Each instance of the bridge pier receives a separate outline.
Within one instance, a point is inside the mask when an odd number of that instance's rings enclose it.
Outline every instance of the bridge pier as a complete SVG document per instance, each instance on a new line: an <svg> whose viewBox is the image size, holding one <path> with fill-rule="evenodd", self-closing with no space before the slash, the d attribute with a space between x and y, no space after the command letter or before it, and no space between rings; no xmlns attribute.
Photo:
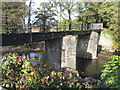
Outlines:
<svg viewBox="0 0 120 90"><path fill-rule="evenodd" d="M76 69L76 37L74 36L68 36L61 38L58 39L46 40L45 43L46 52L45 50L46 54L46 61L45 61L49 67L53 68L51 69L60 70L62 68L69 68Z"/></svg>
<svg viewBox="0 0 120 90"><path fill-rule="evenodd" d="M77 40L75 36L65 36L67 37L63 37L63 43L62 48L62 52L61 65L62 68L66 68L70 69L68 68L76 69L76 52Z"/></svg>
<svg viewBox="0 0 120 90"><path fill-rule="evenodd" d="M46 40L45 43L46 53L46 57L45 61L48 65L50 67L53 69L57 70L61 70L61 68L69 68L76 69L76 56L81 58L96 59L97 57L97 49L99 38L99 33L92 31L90 35L90 33L88 34L79 35L77 40L76 37L77 36L66 36L62 38L52 39Z"/></svg>
<svg viewBox="0 0 120 90"><path fill-rule="evenodd" d="M60 70L61 68L61 60L62 46L62 38L59 38L57 39L46 40L45 43L45 52L46 56L45 61L49 67L56 70Z"/></svg>
<svg viewBox="0 0 120 90"><path fill-rule="evenodd" d="M92 31L91 34L82 35L78 35L77 48L77 57L84 58L92 59L96 59L97 57L97 49L99 38L99 33Z"/></svg>

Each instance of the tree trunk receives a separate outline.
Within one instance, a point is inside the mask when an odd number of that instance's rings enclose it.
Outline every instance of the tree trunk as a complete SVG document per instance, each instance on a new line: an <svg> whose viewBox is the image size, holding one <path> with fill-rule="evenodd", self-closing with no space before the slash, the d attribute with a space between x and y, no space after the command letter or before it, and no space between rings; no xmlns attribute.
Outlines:
<svg viewBox="0 0 120 90"><path fill-rule="evenodd" d="M72 11L68 10L69 20L69 30L71 30L71 12Z"/></svg>
<svg viewBox="0 0 120 90"><path fill-rule="evenodd" d="M31 23L30 24L31 18L31 6L32 0L30 0L29 7L29 13L28 17L29 15L28 22L28 32L31 32L31 27L30 29Z"/></svg>

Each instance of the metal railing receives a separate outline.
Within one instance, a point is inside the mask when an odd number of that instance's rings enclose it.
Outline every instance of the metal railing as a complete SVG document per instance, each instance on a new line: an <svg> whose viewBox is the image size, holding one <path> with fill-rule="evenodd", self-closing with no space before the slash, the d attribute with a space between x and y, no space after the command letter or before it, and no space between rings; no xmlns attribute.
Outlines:
<svg viewBox="0 0 120 90"><path fill-rule="evenodd" d="M8 18L7 14L6 16L5 14L2 18L1 16L2 20L2 31L0 33L22 33L37 32L51 32L55 31L53 32L61 31L74 31L89 30L101 29L103 28L103 24L101 23L85 24L81 23L77 24L71 23L71 30L69 28L69 23L57 23L53 25L54 24L50 25L34 25L28 26L30 25L25 25L21 22L16 22L15 18Z"/></svg>
<svg viewBox="0 0 120 90"><path fill-rule="evenodd" d="M20 21L18 20L17 22L15 18L9 18L7 17L9 16L5 15L1 17L0 17L2 20L2 26L1 24L2 28L2 31L1 29L0 33L23 33L29 30L28 26L24 26L24 24Z"/></svg>

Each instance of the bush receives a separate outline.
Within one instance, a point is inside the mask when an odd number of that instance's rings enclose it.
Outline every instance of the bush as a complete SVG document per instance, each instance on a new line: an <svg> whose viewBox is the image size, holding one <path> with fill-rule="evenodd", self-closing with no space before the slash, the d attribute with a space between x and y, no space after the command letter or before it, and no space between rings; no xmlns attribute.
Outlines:
<svg viewBox="0 0 120 90"><path fill-rule="evenodd" d="M44 87L48 87L59 88L77 88L81 86L81 85L79 82L78 84L78 80L73 77L77 77L78 76L74 73L68 72L69 71L64 72L60 72L52 71L50 74L41 79L41 81Z"/></svg>
<svg viewBox="0 0 120 90"><path fill-rule="evenodd" d="M2 62L2 69L3 79L2 86L6 88L20 88L18 89L27 88L34 88L37 84L38 82L39 84L39 81L41 74L37 72L32 64L31 62L30 64L31 60L24 58L26 57L17 56L17 54L7 54L3 57Z"/></svg>
<svg viewBox="0 0 120 90"><path fill-rule="evenodd" d="M62 71L64 72L57 71L53 71L49 70L46 64L39 63L36 65L34 66L31 62L35 59L30 60L25 58L26 57L18 56L16 55L18 54L7 54L3 57L2 62L2 71L3 77L2 75L3 80L2 83L2 87L6 88L7 89L32 89L49 88L58 88L56 89L65 88L82 88L83 85L86 89L92 86L87 83L79 83L76 77L79 76L78 72Z"/></svg>
<svg viewBox="0 0 120 90"><path fill-rule="evenodd" d="M104 66L105 67L103 71L102 69L101 80L102 78L102 84L100 85L105 85L106 87L115 88L120 88L120 56L116 55L114 55L110 57L112 60L107 62Z"/></svg>

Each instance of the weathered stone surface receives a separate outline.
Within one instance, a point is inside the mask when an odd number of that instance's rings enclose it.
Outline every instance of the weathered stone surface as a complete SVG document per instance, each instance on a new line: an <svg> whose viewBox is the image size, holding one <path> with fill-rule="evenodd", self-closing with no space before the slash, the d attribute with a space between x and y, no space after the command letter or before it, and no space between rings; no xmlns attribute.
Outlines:
<svg viewBox="0 0 120 90"><path fill-rule="evenodd" d="M84 35L80 35L78 36L77 47L77 57L85 58L92 59L96 59L97 57L96 58L97 54L97 49L99 38L99 34L98 33L93 31L91 34Z"/></svg>
<svg viewBox="0 0 120 90"><path fill-rule="evenodd" d="M90 34L85 34L87 35L79 35L77 41L77 57L84 58L90 58L91 60L91 53L87 52L89 39L90 38Z"/></svg>
<svg viewBox="0 0 120 90"><path fill-rule="evenodd" d="M91 59L96 59L97 53L97 48L99 39L99 35L98 33L93 31L93 32L90 33L92 34L88 34L80 35L79 34L78 39L76 39L76 36L66 36L62 38L56 39L47 40L45 41L46 53L46 59L45 59L47 64L53 69L58 70L62 69L60 68L76 69L76 51L77 53L77 57L79 57Z"/></svg>
<svg viewBox="0 0 120 90"><path fill-rule="evenodd" d="M62 68L71 68L76 69L76 47L77 41L75 36L65 36L67 37L63 37L63 43L62 48L62 52L61 65Z"/></svg>
<svg viewBox="0 0 120 90"><path fill-rule="evenodd" d="M114 49L112 48L113 46L113 40L111 35L103 31L102 31L100 36L99 45L101 46L101 50L107 51L110 52L114 52Z"/></svg>
<svg viewBox="0 0 120 90"><path fill-rule="evenodd" d="M46 58L45 61L48 65L50 67L53 69L58 70L60 70L61 66L61 60L62 46L62 38L58 38L60 39L54 39L45 41L45 48L46 52L45 50L46 54Z"/></svg>
<svg viewBox="0 0 120 90"><path fill-rule="evenodd" d="M46 53L46 62L52 69L59 70L62 68L69 68L76 69L76 37L74 36L66 36L65 38L64 36L62 40L62 38L60 39L54 39L45 41Z"/></svg>
<svg viewBox="0 0 120 90"><path fill-rule="evenodd" d="M93 31L90 36L90 38L88 44L87 53L88 51L91 55L92 59L96 59L97 57L97 53L98 39L99 39L98 35L99 37L98 33Z"/></svg>

